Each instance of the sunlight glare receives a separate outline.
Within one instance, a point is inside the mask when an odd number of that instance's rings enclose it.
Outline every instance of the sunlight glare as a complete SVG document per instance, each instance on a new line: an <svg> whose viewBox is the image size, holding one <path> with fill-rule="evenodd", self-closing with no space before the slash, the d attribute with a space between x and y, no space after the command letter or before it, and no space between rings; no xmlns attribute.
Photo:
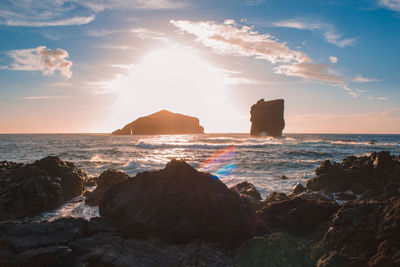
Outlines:
<svg viewBox="0 0 400 267"><path fill-rule="evenodd" d="M193 48L169 48L151 52L143 58L142 62L129 71L128 75L121 75L108 84L109 89L118 93L111 122L113 129L120 128L138 117L148 115L163 109L192 116L198 117L206 132L229 131L229 127L224 129L223 125L235 125L234 120L237 119L236 111L232 106L229 96L229 88L222 72L202 59Z"/></svg>

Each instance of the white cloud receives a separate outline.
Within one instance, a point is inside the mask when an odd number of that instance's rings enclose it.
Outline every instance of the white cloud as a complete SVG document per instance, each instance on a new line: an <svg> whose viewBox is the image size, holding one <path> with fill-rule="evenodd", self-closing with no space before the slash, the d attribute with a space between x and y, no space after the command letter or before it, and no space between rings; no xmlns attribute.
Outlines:
<svg viewBox="0 0 400 267"><path fill-rule="evenodd" d="M133 28L135 29L131 29L131 33L133 33L137 38L142 39L147 39L160 40L166 42L168 42L168 38L165 37L163 33L158 32L143 28Z"/></svg>
<svg viewBox="0 0 400 267"><path fill-rule="evenodd" d="M53 75L57 70L64 78L69 78L72 76L71 65L72 67L72 62L66 59L69 57L68 51L58 48L55 50L49 49L44 46L40 46L33 49L12 50L7 53L14 61L9 68L13 70L20 70L41 71L45 75Z"/></svg>
<svg viewBox="0 0 400 267"><path fill-rule="evenodd" d="M334 64L338 62L338 58L333 56L330 56L329 58L332 64L333 63Z"/></svg>
<svg viewBox="0 0 400 267"><path fill-rule="evenodd" d="M378 97L375 99L380 100L387 100L387 97Z"/></svg>
<svg viewBox="0 0 400 267"><path fill-rule="evenodd" d="M370 78L366 78L361 75L357 75L354 79L353 77L353 81L356 82L360 83L371 82L379 81L379 79Z"/></svg>
<svg viewBox="0 0 400 267"><path fill-rule="evenodd" d="M302 63L294 63L289 65L281 65L274 68L275 72L279 74L284 74L288 76L295 76L304 78L310 80L330 82L335 83L339 83L340 85L344 81L339 77L328 72L328 68L330 67L330 64L324 64Z"/></svg>
<svg viewBox="0 0 400 267"><path fill-rule="evenodd" d="M186 0L178 1L180 0L102 0L98 1L88 0L2 0L0 3L0 25L15 26L40 27L81 25L88 24L94 20L96 14L105 10L121 10L144 9L176 9L183 8L188 5ZM77 16L71 14L81 14Z"/></svg>
<svg viewBox="0 0 400 267"><path fill-rule="evenodd" d="M378 3L382 6L389 9L396 11L400 11L400 0L379 0Z"/></svg>
<svg viewBox="0 0 400 267"><path fill-rule="evenodd" d="M67 19L60 20L46 21L37 21L15 20L6 20L3 25L10 26L17 26L38 27L59 26L60 26L83 25L92 22L95 18L94 14L93 16L83 17L75 17Z"/></svg>
<svg viewBox="0 0 400 267"><path fill-rule="evenodd" d="M269 34L261 34L253 30L253 27L244 26L240 27L239 25L230 23L229 24L210 21L202 21L196 22L185 20L171 20L170 23L177 27L182 31L195 35L197 37L196 41L201 43L206 46L211 48L218 53L253 57L259 59L265 60L273 64L279 64L274 69L275 73L300 77L309 80L314 80L332 83L342 83L343 81L337 76L328 71L330 64L314 64L311 59L303 52L290 49L284 42L279 42L276 38Z"/></svg>
<svg viewBox="0 0 400 267"><path fill-rule="evenodd" d="M291 19L289 20L285 20L273 23L274 26L279 27L293 28L301 30L309 30L317 32L321 34L327 42L331 43L337 46L342 48L346 46L352 45L357 40L354 38L342 38L342 34L338 33L336 29L333 25L325 23L317 22L308 22L304 19Z"/></svg>

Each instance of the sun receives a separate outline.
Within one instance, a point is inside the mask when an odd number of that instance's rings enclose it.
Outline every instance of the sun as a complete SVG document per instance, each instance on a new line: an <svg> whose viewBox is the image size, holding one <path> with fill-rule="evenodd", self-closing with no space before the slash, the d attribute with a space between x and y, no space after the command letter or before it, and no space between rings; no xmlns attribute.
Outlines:
<svg viewBox="0 0 400 267"><path fill-rule="evenodd" d="M219 132L224 130L221 126L235 116L229 98L229 87L222 72L203 59L195 49L189 48L167 48L149 52L140 63L131 68L128 74L121 76L109 83L109 89L118 93L113 111L114 113L111 121L113 129L118 128L140 116L144 116L163 109L198 117L207 132ZM226 118L221 122L218 118Z"/></svg>

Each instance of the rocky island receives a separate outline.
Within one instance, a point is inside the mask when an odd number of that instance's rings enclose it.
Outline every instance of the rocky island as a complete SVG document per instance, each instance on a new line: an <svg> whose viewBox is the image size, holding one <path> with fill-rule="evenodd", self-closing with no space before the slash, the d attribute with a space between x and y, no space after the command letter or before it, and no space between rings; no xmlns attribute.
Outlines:
<svg viewBox="0 0 400 267"><path fill-rule="evenodd" d="M284 115L284 100L282 99L267 101L263 100L265 99L261 99L251 107L251 117L250 121L252 122L250 134L253 136L281 136L283 130L285 126Z"/></svg>
<svg viewBox="0 0 400 267"><path fill-rule="evenodd" d="M147 116L141 117L130 123L126 125L121 129L112 132L113 135L151 135L174 134L200 134L204 133L204 129L199 123L199 119L197 118L180 114L171 112L167 110L163 110Z"/></svg>

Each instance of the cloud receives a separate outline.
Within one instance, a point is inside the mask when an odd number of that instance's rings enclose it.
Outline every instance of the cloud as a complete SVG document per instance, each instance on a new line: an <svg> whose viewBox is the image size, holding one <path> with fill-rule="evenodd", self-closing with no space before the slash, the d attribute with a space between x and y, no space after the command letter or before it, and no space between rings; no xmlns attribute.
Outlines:
<svg viewBox="0 0 400 267"><path fill-rule="evenodd" d="M379 79L370 78L366 78L360 75L357 75L354 79L353 77L353 81L356 82L361 83L372 82L379 81Z"/></svg>
<svg viewBox="0 0 400 267"><path fill-rule="evenodd" d="M171 20L170 23L183 31L194 35L198 38L195 40L219 53L252 57L264 60L273 64L280 65L274 68L275 73L290 76L300 77L307 80L313 80L331 83L343 83L341 78L329 72L330 64L314 64L311 59L303 52L290 49L284 42L280 42L273 36L269 34L261 34L253 30L253 27L244 26L240 27L237 23L230 20L228 24L211 21L205 21Z"/></svg>
<svg viewBox="0 0 400 267"><path fill-rule="evenodd" d="M380 6L396 11L400 11L400 0L379 0L378 2Z"/></svg>
<svg viewBox="0 0 400 267"><path fill-rule="evenodd" d="M58 99L68 99L73 97L70 96L29 96L21 98L24 100L41 100Z"/></svg>
<svg viewBox="0 0 400 267"><path fill-rule="evenodd" d="M183 8L188 5L186 0L122 0L103 0L99 1L87 0L2 0L0 3L0 25L15 26L38 27L63 26L81 25L91 23L95 18L97 13L107 10L120 10L147 9L157 10L158 9L176 9ZM77 13L81 16L76 16Z"/></svg>
<svg viewBox="0 0 400 267"><path fill-rule="evenodd" d="M334 64L338 62L338 58L333 56L330 56L329 58L332 64L333 63Z"/></svg>
<svg viewBox="0 0 400 267"><path fill-rule="evenodd" d="M66 59L69 57L68 51L58 48L55 50L49 49L44 46L39 46L39 47L31 49L12 50L7 53L14 61L9 68L13 70L23 70L38 71L42 71L43 75L53 75L57 70L63 77L68 78L72 77L71 65L72 67L72 62Z"/></svg>
<svg viewBox="0 0 400 267"><path fill-rule="evenodd" d="M357 38L342 38L342 34L338 33L336 29L333 25L325 23L317 22L308 22L303 19L291 19L289 20L285 20L273 23L274 27L281 27L292 28L302 30L308 30L317 32L321 34L327 42L331 43L337 46L342 48L346 46L353 45Z"/></svg>
<svg viewBox="0 0 400 267"><path fill-rule="evenodd" d="M38 27L60 26L82 25L87 24L91 22L96 18L93 14L92 16L84 17L75 17L67 19L50 21L35 21L13 20L6 20L3 25L10 26L17 26Z"/></svg>
<svg viewBox="0 0 400 267"><path fill-rule="evenodd" d="M160 40L166 42L168 42L168 38L165 37L163 33L158 32L150 30L143 28L135 28L131 30L131 34L132 32L137 38L142 39L147 39Z"/></svg>

